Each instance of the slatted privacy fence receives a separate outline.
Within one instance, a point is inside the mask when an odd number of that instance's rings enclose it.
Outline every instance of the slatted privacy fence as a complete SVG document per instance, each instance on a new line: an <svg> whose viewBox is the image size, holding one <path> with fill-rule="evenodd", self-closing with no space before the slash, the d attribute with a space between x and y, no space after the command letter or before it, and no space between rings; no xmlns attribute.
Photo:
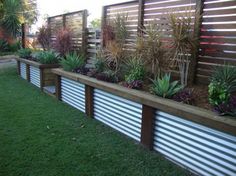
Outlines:
<svg viewBox="0 0 236 176"><path fill-rule="evenodd" d="M86 44L86 33L87 21L87 17L88 15L87 10L81 10L83 11L78 11L64 14L51 17L48 18L48 25L50 26L51 30L51 45L54 46L56 38L57 32L62 29L64 28L68 28L72 33L72 43L74 50L85 52Z"/></svg>
<svg viewBox="0 0 236 176"><path fill-rule="evenodd" d="M88 29L87 32L88 32L87 35L87 63L86 67L89 68L93 68L95 67L95 63L99 49L101 46L101 38L100 40L101 35L101 31L98 29Z"/></svg>
<svg viewBox="0 0 236 176"><path fill-rule="evenodd" d="M128 14L129 18L128 17L127 27L131 33L127 39L127 45L126 50L128 47L132 48L134 42L140 27L147 26L151 21L155 21L161 28L163 37L163 42L166 43L172 40L171 32L168 21L168 17L169 13L174 13L178 16L182 17L186 13L192 14L192 24L194 35L195 37L199 38L199 44L198 49L191 59L190 70L190 75L189 73L190 80L194 80L198 83L208 83L214 67L217 66L221 66L226 62L236 66L236 0L204 0L200 1L196 0L139 0L123 3L104 6L103 23L104 25L109 19L114 19L117 14ZM195 12L201 15L201 19L194 19Z"/></svg>
<svg viewBox="0 0 236 176"><path fill-rule="evenodd" d="M138 141L140 141L141 135L141 125L142 109L142 105L123 98L114 95L98 89L94 89L94 118L100 121L113 128Z"/></svg>
<svg viewBox="0 0 236 176"><path fill-rule="evenodd" d="M41 84L40 86L41 83L40 82L40 69L36 67L32 66L30 66L30 74L29 72L30 76L30 82L36 86L40 88Z"/></svg>
<svg viewBox="0 0 236 176"><path fill-rule="evenodd" d="M25 63L21 63L20 61L20 75L23 79L27 79L26 66L26 64Z"/></svg>
<svg viewBox="0 0 236 176"><path fill-rule="evenodd" d="M78 82L62 77L61 80L61 100L66 103L78 109L83 112L85 112L85 86L82 84Z"/></svg>
<svg viewBox="0 0 236 176"><path fill-rule="evenodd" d="M223 64L226 62L232 65L236 65L236 0L231 0L217 1L205 0L204 4L203 13L203 18L201 28L199 55L197 70L197 80L202 83L207 82L210 75L211 75L212 71L211 71L213 66L218 66Z"/></svg>

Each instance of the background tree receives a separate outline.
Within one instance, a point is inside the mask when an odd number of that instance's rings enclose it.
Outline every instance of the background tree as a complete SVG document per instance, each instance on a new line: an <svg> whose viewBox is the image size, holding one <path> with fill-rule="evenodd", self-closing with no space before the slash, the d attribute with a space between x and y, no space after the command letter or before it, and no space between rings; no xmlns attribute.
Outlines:
<svg viewBox="0 0 236 176"><path fill-rule="evenodd" d="M96 28L97 29L101 28L101 19L93 19L90 23L92 28Z"/></svg>
<svg viewBox="0 0 236 176"><path fill-rule="evenodd" d="M19 35L21 25L22 23L26 23L29 25L33 24L37 19L37 13L38 15L37 9L37 5L36 0L0 0L0 27L4 29L6 32L14 37L16 37L18 33Z"/></svg>

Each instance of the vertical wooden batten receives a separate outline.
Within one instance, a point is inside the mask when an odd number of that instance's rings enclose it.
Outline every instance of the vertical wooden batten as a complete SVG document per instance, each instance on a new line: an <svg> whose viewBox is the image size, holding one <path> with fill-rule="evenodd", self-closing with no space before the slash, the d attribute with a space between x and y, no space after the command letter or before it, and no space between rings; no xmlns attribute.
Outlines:
<svg viewBox="0 0 236 176"><path fill-rule="evenodd" d="M26 64L26 78L29 83L30 81L30 65Z"/></svg>
<svg viewBox="0 0 236 176"><path fill-rule="evenodd" d="M56 75L55 80L56 95L56 98L59 100L61 100L61 76L60 75Z"/></svg>
<svg viewBox="0 0 236 176"><path fill-rule="evenodd" d="M93 99L94 93L94 88L88 85L85 85L85 105L86 115L89 117L93 117L94 113Z"/></svg>
<svg viewBox="0 0 236 176"><path fill-rule="evenodd" d="M21 75L20 62L21 61L17 61L17 71L18 75Z"/></svg>
<svg viewBox="0 0 236 176"><path fill-rule="evenodd" d="M188 84L192 85L192 84L196 83L195 82L197 67L198 59L200 44L200 39L201 27L203 16L202 18L204 5L204 0L197 0L196 3L196 16L200 18L195 18L194 25L194 37L197 41L196 40L197 44L195 52L194 50L193 52L191 60L189 67L189 71Z"/></svg>
<svg viewBox="0 0 236 176"><path fill-rule="evenodd" d="M87 10L84 10L82 14L82 19L83 23L82 26L82 52L86 57L87 53L87 37L88 33L87 28L87 18L88 14Z"/></svg>
<svg viewBox="0 0 236 176"><path fill-rule="evenodd" d="M145 0L139 0L139 4L138 17L138 29L137 30L139 35L142 31L140 30L143 28L144 20L144 5L145 1L144 3Z"/></svg>
<svg viewBox="0 0 236 176"><path fill-rule="evenodd" d="M153 146L153 140L154 124L154 112L155 112L154 108L151 107L146 105L143 105L142 110L142 118L141 135L141 144L145 147L151 150L152 150Z"/></svg>
<svg viewBox="0 0 236 176"><path fill-rule="evenodd" d="M44 72L43 68L40 68L40 87L41 91L43 91L44 83Z"/></svg>
<svg viewBox="0 0 236 176"><path fill-rule="evenodd" d="M107 10L107 6L103 6L102 10L102 14L101 29L101 37L102 35L101 40L101 46L104 47L105 45L104 41L103 40L103 31L104 33L103 28L106 24L106 20Z"/></svg>

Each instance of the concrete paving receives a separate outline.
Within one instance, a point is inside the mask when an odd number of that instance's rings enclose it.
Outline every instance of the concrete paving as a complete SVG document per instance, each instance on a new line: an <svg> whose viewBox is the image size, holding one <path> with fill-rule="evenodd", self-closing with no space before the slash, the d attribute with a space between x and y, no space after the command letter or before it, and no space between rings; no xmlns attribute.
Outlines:
<svg viewBox="0 0 236 176"><path fill-rule="evenodd" d="M5 68L12 67L16 66L16 62L15 58L19 56L11 55L7 55L9 56L0 56L0 69Z"/></svg>

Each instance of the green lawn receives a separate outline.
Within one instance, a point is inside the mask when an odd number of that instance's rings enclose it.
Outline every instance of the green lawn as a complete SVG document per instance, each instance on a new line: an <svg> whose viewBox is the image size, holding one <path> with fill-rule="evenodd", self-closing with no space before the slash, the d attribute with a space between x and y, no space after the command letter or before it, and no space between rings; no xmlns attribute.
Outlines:
<svg viewBox="0 0 236 176"><path fill-rule="evenodd" d="M41 92L36 88L17 76L14 68L9 68L0 70L0 176L98 176L150 176L165 176L169 175L178 176L190 175L190 174L167 160L157 153L146 150L132 140L93 119L86 118L84 114L73 108Z"/></svg>

